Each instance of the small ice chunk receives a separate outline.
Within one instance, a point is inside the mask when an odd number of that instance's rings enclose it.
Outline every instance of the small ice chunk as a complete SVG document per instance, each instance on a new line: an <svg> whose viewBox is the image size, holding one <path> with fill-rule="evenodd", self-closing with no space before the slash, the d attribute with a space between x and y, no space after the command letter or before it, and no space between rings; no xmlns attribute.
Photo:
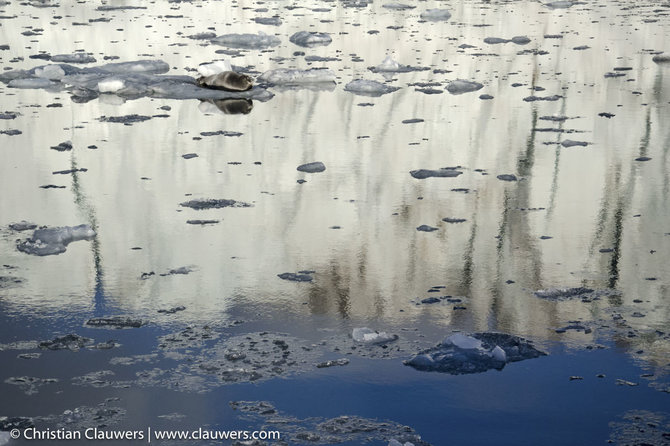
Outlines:
<svg viewBox="0 0 670 446"><path fill-rule="evenodd" d="M399 87L394 87L375 81L362 79L358 79L348 83L345 87L344 90L360 95L376 97L399 90Z"/></svg>
<svg viewBox="0 0 670 446"><path fill-rule="evenodd" d="M554 1L547 3L543 5L552 9L566 9L571 7L577 3L577 2L570 1L564 0L557 0L559 1Z"/></svg>
<svg viewBox="0 0 670 446"><path fill-rule="evenodd" d="M54 80L59 80L63 78L66 74L64 70L58 65L47 65L45 66L36 68L34 71L34 75L39 78Z"/></svg>
<svg viewBox="0 0 670 446"><path fill-rule="evenodd" d="M202 76L205 77L217 74L221 72L230 71L234 71L229 61L225 60L219 60L213 62L199 65L197 69L198 73Z"/></svg>
<svg viewBox="0 0 670 446"><path fill-rule="evenodd" d="M114 93L124 88L125 87L125 83L123 79L114 77L109 77L98 82L97 86L99 93Z"/></svg>
<svg viewBox="0 0 670 446"><path fill-rule="evenodd" d="M380 344L397 340L398 336L384 332L378 332L366 327L360 328L354 328L352 334L353 341L369 344Z"/></svg>
<svg viewBox="0 0 670 446"><path fill-rule="evenodd" d="M22 220L21 222L9 224L9 228L12 230L17 231L32 230L37 228L37 225L33 223Z"/></svg>
<svg viewBox="0 0 670 446"><path fill-rule="evenodd" d="M396 61L392 59L392 55L391 57L390 55L385 58L381 64L376 66L376 71L381 72L393 72L398 71L399 67L400 69L400 64Z"/></svg>
<svg viewBox="0 0 670 446"><path fill-rule="evenodd" d="M488 44L502 44L510 42L510 41L511 40L502 38L494 37L488 37L484 39L484 42Z"/></svg>
<svg viewBox="0 0 670 446"><path fill-rule="evenodd" d="M312 83L333 83L336 79L335 73L329 69L321 68L316 68L305 70L291 69L277 69L266 71L257 79L277 85L290 85Z"/></svg>
<svg viewBox="0 0 670 446"><path fill-rule="evenodd" d="M8 86L12 88L32 89L56 87L59 83L51 81L52 80L41 78L24 78L22 79L14 79L9 82Z"/></svg>
<svg viewBox="0 0 670 446"><path fill-rule="evenodd" d="M444 9L434 9L428 9L419 15L422 20L433 21L445 21L450 19L451 14L448 10Z"/></svg>
<svg viewBox="0 0 670 446"><path fill-rule="evenodd" d="M22 241L17 244L17 249L22 252L33 255L42 256L60 254L66 251L66 247L72 242L82 240L91 240L96 234L94 230L88 225L83 224L78 226L70 227L58 227L37 229L29 239Z"/></svg>
<svg viewBox="0 0 670 446"><path fill-rule="evenodd" d="M583 141L568 140L570 139L561 142L561 146L568 148L568 147L581 146L586 146L590 143Z"/></svg>
<svg viewBox="0 0 670 446"><path fill-rule="evenodd" d="M382 5L383 9L384 8L395 10L406 10L412 9L416 8L413 6L401 3L387 3Z"/></svg>
<svg viewBox="0 0 670 446"><path fill-rule="evenodd" d="M295 33L289 38L290 42L302 47L307 47L309 48L319 46L324 46L328 45L333 41L329 34L325 33L304 31L299 32Z"/></svg>
<svg viewBox="0 0 670 446"><path fill-rule="evenodd" d="M497 179L504 181L512 182L517 181L517 177L513 174L502 174L497 176Z"/></svg>
<svg viewBox="0 0 670 446"><path fill-rule="evenodd" d="M457 79L453 81L448 84L447 89L448 92L455 95L476 91L483 88L483 84L477 82Z"/></svg>
<svg viewBox="0 0 670 446"><path fill-rule="evenodd" d="M443 346L453 345L454 346L463 349L482 349L482 341L471 336L466 335L459 333L455 333L445 339L442 343Z"/></svg>
<svg viewBox="0 0 670 446"><path fill-rule="evenodd" d="M511 39L511 42L516 44L519 45L525 45L529 43L530 43L531 39L526 36L516 36Z"/></svg>
<svg viewBox="0 0 670 446"><path fill-rule="evenodd" d="M297 170L302 172L311 173L317 173L325 171L326 169L325 165L321 162L310 162L312 163L303 164L297 167Z"/></svg>
<svg viewBox="0 0 670 446"><path fill-rule="evenodd" d="M211 40L212 43L232 48L251 49L262 49L279 45L280 43L280 38L260 32L257 34L252 34L248 33L242 34L228 34L217 37Z"/></svg>
<svg viewBox="0 0 670 446"><path fill-rule="evenodd" d="M501 362L506 362L506 354L504 350L499 346L496 345L494 349L492 351L492 357L497 360Z"/></svg>
<svg viewBox="0 0 670 446"><path fill-rule="evenodd" d="M388 444L387 446L414 446L414 444L409 442L405 442L404 444L399 441L395 439L391 439Z"/></svg>
<svg viewBox="0 0 670 446"><path fill-rule="evenodd" d="M161 60L140 60L136 61L133 61L117 63L111 63L93 68L91 68L97 72L125 74L130 73L143 73L160 74L168 72L170 68L169 64Z"/></svg>
<svg viewBox="0 0 670 446"><path fill-rule="evenodd" d="M432 177L456 177L462 174L464 172L451 168L442 168L437 170L427 169L421 169L409 171L411 176L416 179L424 179Z"/></svg>
<svg viewBox="0 0 670 446"><path fill-rule="evenodd" d="M70 63L79 63L83 64L96 62L96 60L91 54L87 53L74 53L72 54L65 54L55 55L51 57L51 61L55 62Z"/></svg>

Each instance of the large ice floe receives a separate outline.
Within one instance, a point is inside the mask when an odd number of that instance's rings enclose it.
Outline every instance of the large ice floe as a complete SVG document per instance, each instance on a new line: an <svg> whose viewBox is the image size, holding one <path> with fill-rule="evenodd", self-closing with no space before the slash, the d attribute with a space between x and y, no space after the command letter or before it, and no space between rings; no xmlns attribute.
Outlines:
<svg viewBox="0 0 670 446"><path fill-rule="evenodd" d="M247 91L234 91L216 90L199 87L194 77L182 75L166 75L170 68L166 62L159 60L139 60L119 63L112 63L94 67L80 68L65 64L42 65L28 70L13 70L0 73L0 82L7 83L9 87L18 88L66 90L71 92L73 101L80 103L88 101L109 93L128 99L134 99L147 96L156 98L213 100L233 98L254 99L267 102L274 95L262 87L254 87ZM226 66L224 62L215 62L199 68L203 71L217 71Z"/></svg>
<svg viewBox="0 0 670 446"><path fill-rule="evenodd" d="M96 233L89 225L84 224L72 227L64 227L42 228L35 230L31 237L17 243L17 249L23 253L40 256L54 255L64 253L68 245L72 242L83 240L90 240L95 237Z"/></svg>
<svg viewBox="0 0 670 446"><path fill-rule="evenodd" d="M409 360L404 361L404 364L419 370L441 372L455 375L462 374L480 373L492 369L501 370L508 363L547 355L533 346L531 342L519 337L502 333L493 333L485 332L470 335L459 333L452 334L436 346L422 351Z"/></svg>

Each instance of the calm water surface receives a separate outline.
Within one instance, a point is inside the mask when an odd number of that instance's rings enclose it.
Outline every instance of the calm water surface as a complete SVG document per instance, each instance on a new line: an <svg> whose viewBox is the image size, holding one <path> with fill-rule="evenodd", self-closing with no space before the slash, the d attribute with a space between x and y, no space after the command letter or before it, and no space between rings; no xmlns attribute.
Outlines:
<svg viewBox="0 0 670 446"><path fill-rule="evenodd" d="M295 433L344 414L408 425L431 445L639 444L669 444L670 272L670 63L655 63L652 56L670 49L670 5L661 1L578 3L555 9L538 2L408 1L416 9L390 10L381 2L305 1L63 2L4 2L0 12L0 65L7 72L51 63L28 56L90 52L98 61L78 68L146 59L167 61L171 75L197 76L197 65L222 58L254 76L271 69L327 67L336 72L336 83L310 88L268 87L273 99L255 102L249 114L227 115L213 112L198 101L103 95L85 103L71 100L72 88L22 89L0 84L3 111L17 117L0 121L0 131L18 129L21 135L0 134L0 277L0 417L32 417L37 428L59 427L64 411L104 404L120 409L107 423L113 429L158 428L283 429L264 417L232 410L229 401L269 401L287 419L285 444L361 444L363 436L302 441ZM500 331L529 339L549 355L480 374L453 375L415 371L401 362L454 332ZM270 379L229 383L189 367L194 358L216 358L225 340L265 332L291 337L302 363ZM61 255L37 257L16 250L16 240L31 236L8 227L22 220L48 226L92 225L95 238L71 243ZM202 33L259 33L275 34L282 42L271 49L235 50L186 36ZM399 334L399 347L374 353L351 350L351 331L358 326ZM69 334L118 343L113 349L39 350L36 343ZM378 98L345 92L346 84L361 77L401 88ZM536 290L582 286L596 290L597 299L541 299ZM125 316L147 322L140 328L117 330L85 326L90 317ZM179 203L203 198L234 199L254 206L196 211ZM329 33L330 45L303 49L288 40L293 33L305 30ZM389 55L401 64L424 69L384 76L369 71ZM460 166L459 177L414 179L410 170ZM456 78L481 82L481 90L453 96L444 88ZM166 347L164 339L191 326L196 334L177 348ZM422 21L421 12L444 7L452 13L448 21ZM154 118L127 126L99 118L135 114ZM528 36L530 44L486 44L484 38ZM313 270L311 282L285 281L277 274ZM295 167L316 160L326 165L323 173L301 173ZM347 367L315 368L317 361L349 357ZM458 297L461 303L421 304L421 300L436 295ZM16 385L15 377L56 378L58 382ZM369 444L386 445L393 435L373 431ZM280 26L261 25L254 17L280 17ZM201 132L238 131L242 136L201 136ZM558 328L578 323L590 330L557 332ZM141 6L146 9L99 10L99 6ZM70 140L74 149L62 152L49 148ZM189 225L191 219L220 220L217 224ZM325 62L307 62L305 56L335 58ZM65 176L52 171L87 168ZM416 231L421 224L436 227L434 232ZM157 312L181 306L186 309L171 314ZM189 274L166 274L183 266ZM23 444L3 436L0 444ZM104 370L95 381L81 378ZM523 100L557 95L557 100ZM41 352L34 360L17 356ZM516 182L497 179L513 173ZM560 144L570 139L587 145Z"/></svg>

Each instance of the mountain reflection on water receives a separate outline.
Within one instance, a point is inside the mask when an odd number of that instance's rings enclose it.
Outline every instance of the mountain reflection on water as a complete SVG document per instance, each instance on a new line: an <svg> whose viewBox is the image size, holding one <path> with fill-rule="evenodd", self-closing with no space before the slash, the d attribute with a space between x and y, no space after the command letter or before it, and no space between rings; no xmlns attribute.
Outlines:
<svg viewBox="0 0 670 446"><path fill-rule="evenodd" d="M19 129L22 134L2 134L0 221L0 303L5 328L0 328L3 381L19 371L36 377L47 374L51 356L24 363L7 346L16 341L51 339L72 332L104 338L118 334L82 327L89 318L121 315L149 322L134 333L119 331L126 340L112 355L155 354L159 336L191 326L236 327L236 334L266 331L286 333L314 342L366 326L393 332L416 330L414 341L432 345L453 331L496 331L522 336L566 360L602 345L614 351L606 361L655 375L630 410L656 405L659 390L667 390L670 250L670 129L670 64L653 62L653 55L670 49L669 8L656 2L637 3L632 11L624 2L560 2L569 8L550 8L538 2L420 2L405 10L386 9L381 2L300 2L297 10L282 2L195 2L155 2L143 9L99 10L97 5L64 1L53 7L13 2L1 6L0 42L10 46L0 53L3 69L30 69L50 62L28 57L39 53L68 54L83 49L98 59L89 66L151 58L168 62L171 75L190 75L199 64L223 58L255 76L269 69L330 67L338 81L314 88L268 87L272 99L178 100L103 94L87 102L71 100L72 89L19 89L1 85L4 112L17 115L0 121L0 130ZM61 255L40 257L19 253L15 243L33 232L9 230L8 225L23 220L50 227L88 224L97 232L94 240L72 242ZM268 50L235 50L187 36L210 31L217 35L243 32L276 34L282 43ZM377 98L343 91L346 84L361 77L401 88ZM331 34L331 45L305 48L290 43L289 35L307 29ZM253 206L195 210L179 204L196 199L233 199ZM545 299L535 294L537 290L584 287L595 291L586 298ZM382 76L368 71L387 57L417 69ZM449 178L412 178L410 170L455 167L463 174ZM445 89L456 78L481 82L482 90L455 95ZM420 21L419 14L429 8L448 8L452 15L449 21ZM527 35L531 43L484 44L485 37L510 38ZM322 173L303 173L295 167L318 160L327 167ZM424 378L394 369L386 379L407 382ZM143 122L110 122L101 116L147 116ZM309 274L311 282L281 280L279 273ZM261 25L253 17L279 15L281 26ZM13 394L0 413L13 417L11 402L24 397ZM50 150L64 141L71 141L73 150ZM439 432L430 432L423 438L438 445ZM540 359L521 364L531 373ZM97 371L110 365L90 358ZM423 224L438 229L428 232L415 229ZM322 57L311 63L304 56Z"/></svg>

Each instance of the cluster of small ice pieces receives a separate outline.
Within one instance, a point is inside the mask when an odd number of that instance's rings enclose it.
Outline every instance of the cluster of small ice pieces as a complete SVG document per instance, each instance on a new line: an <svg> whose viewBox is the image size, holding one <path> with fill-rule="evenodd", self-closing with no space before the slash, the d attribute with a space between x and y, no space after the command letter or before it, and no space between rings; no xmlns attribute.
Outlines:
<svg viewBox="0 0 670 446"><path fill-rule="evenodd" d="M72 227L68 226L63 227L41 228L34 231L31 237L17 243L18 250L27 254L40 256L55 255L60 254L65 252L69 244L76 241L93 239L96 234L90 225L84 224Z"/></svg>
<svg viewBox="0 0 670 446"><path fill-rule="evenodd" d="M500 370L509 362L514 362L546 355L545 353L535 349L530 342L519 337L501 333L477 333L470 335L456 333L451 335L436 346L420 352L404 364L422 371L433 371L447 373L455 375L461 374L480 373L492 369Z"/></svg>

